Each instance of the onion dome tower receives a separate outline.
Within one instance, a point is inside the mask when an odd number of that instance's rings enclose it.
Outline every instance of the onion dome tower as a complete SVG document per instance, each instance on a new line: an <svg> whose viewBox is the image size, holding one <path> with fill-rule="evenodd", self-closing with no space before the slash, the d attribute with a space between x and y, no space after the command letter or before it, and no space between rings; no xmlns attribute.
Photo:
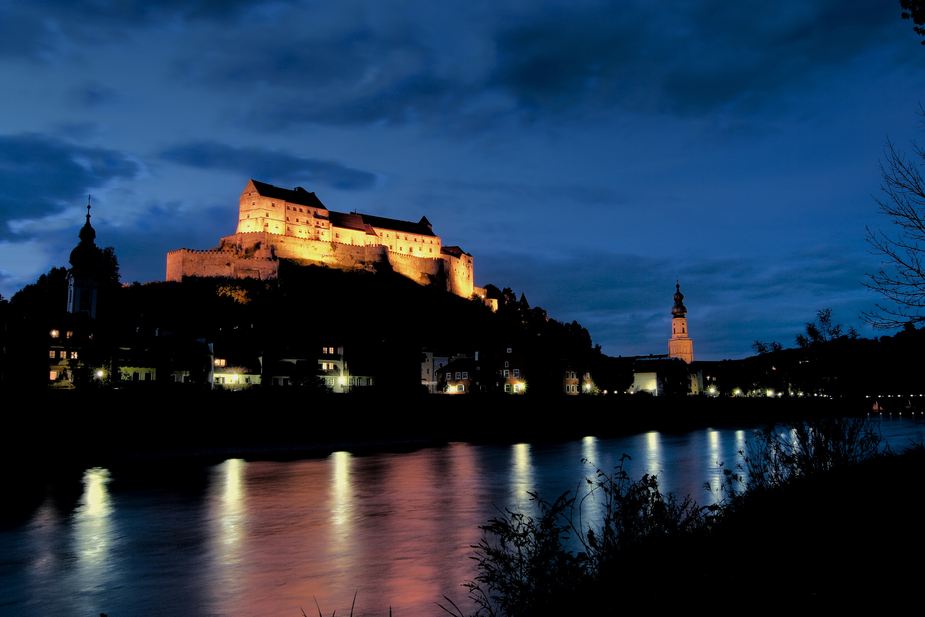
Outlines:
<svg viewBox="0 0 925 617"><path fill-rule="evenodd" d="M669 356L673 358L679 358L690 364L693 360L693 356L692 341L689 337L687 326L687 320L686 316L687 310L683 303L684 296L680 291L679 282L676 286L676 292L673 297L674 301L674 305L671 310L672 318L672 336L669 342Z"/></svg>
<svg viewBox="0 0 925 617"><path fill-rule="evenodd" d="M73 250L70 255L71 268L68 272L68 313L83 313L92 318L96 318L99 291L101 258L101 252L94 242L96 234L90 223L90 206L88 197L87 215L85 224L79 233L80 242Z"/></svg>

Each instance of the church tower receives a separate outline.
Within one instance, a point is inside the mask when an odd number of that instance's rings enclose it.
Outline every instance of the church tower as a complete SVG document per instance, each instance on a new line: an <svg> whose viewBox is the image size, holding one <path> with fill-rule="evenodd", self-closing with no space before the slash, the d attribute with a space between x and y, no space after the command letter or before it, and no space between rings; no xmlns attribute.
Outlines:
<svg viewBox="0 0 925 617"><path fill-rule="evenodd" d="M68 313L83 313L92 318L96 318L100 279L101 253L94 241L96 234L90 223L90 207L89 202L87 208L86 222L79 234L80 242L71 253L69 260L72 266L68 273Z"/></svg>
<svg viewBox="0 0 925 617"><path fill-rule="evenodd" d="M686 309L682 303L684 296L681 294L679 284L676 284L676 292L673 297L674 301L674 305L671 310L672 316L672 337L669 341L669 356L673 358L679 358L690 364L693 360L693 354L692 341L689 337L687 326Z"/></svg>

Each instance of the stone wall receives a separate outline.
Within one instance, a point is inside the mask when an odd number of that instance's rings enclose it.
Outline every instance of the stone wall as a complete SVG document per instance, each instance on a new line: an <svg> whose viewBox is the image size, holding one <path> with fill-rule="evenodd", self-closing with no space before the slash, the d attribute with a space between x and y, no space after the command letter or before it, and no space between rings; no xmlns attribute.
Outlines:
<svg viewBox="0 0 925 617"><path fill-rule="evenodd" d="M180 249L167 253L167 265L166 280L179 282L185 276L242 278L249 277L263 280L276 278L278 271L278 261L262 257L246 257L227 250L213 251L198 251L186 249Z"/></svg>
<svg viewBox="0 0 925 617"><path fill-rule="evenodd" d="M170 252L167 257L167 281L181 281L183 276L198 276L251 277L260 279L275 278L278 273L278 259L290 259L312 262L334 268L349 270L360 268L371 269L374 264L388 262L394 271L422 285L427 285L444 280L448 291L465 298L471 297L473 290L473 270L472 257L463 253L460 257L444 254L437 258L419 257L388 250L386 246L366 246L309 240L285 235L262 232L236 233L223 238L219 250L197 251L182 249Z"/></svg>

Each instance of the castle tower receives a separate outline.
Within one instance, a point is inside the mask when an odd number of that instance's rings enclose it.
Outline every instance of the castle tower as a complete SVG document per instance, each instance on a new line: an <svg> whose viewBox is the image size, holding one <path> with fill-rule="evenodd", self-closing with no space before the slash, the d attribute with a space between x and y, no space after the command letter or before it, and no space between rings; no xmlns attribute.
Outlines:
<svg viewBox="0 0 925 617"><path fill-rule="evenodd" d="M84 313L92 318L96 318L100 278L100 251L94 242L96 234L90 223L90 206L88 201L86 220L85 224L79 233L80 242L72 251L69 260L72 266L68 273L68 302L67 309L68 313Z"/></svg>
<svg viewBox="0 0 925 617"><path fill-rule="evenodd" d="M679 284L676 284L676 292L673 297L675 303L671 310L672 316L672 337L669 341L669 356L673 358L679 358L690 364L693 360L693 356L692 341L689 337L687 326L686 309L682 302L684 297L680 291Z"/></svg>

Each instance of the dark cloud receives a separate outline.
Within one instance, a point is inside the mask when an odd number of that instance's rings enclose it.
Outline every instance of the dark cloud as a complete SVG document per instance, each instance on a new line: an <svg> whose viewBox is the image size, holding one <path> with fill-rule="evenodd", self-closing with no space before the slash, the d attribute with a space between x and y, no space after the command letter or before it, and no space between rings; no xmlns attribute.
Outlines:
<svg viewBox="0 0 925 617"><path fill-rule="evenodd" d="M301 183L312 184L323 184L341 190L359 190L371 188L375 184L376 174L348 167L336 162L305 158L259 148L238 148L215 142L197 142L171 148L159 154L162 159L184 165L205 169L220 169L235 172L248 177L283 186Z"/></svg>
<svg viewBox="0 0 925 617"><path fill-rule="evenodd" d="M117 0L108 1L72 2L67 0L33 0L29 2L10 3L0 9L0 23L3 27L3 35L0 39L0 56L46 60L70 53L73 49L70 42L110 42L114 40L126 40L130 35L130 30L156 27L175 26L182 21L223 20L239 17L265 3L260 0Z"/></svg>
<svg viewBox="0 0 925 617"><path fill-rule="evenodd" d="M246 117L263 128L281 129L298 124L364 125L418 122L448 128L480 130L513 116L528 120L553 113L568 117L615 109L689 115L776 108L789 96L819 87L828 74L846 69L854 59L882 46L902 29L895 9L872 0L847 3L834 1L777 3L772 7L756 1L733 3L708 0L665 10L662 5L645 1L522 9L511 19L502 8L484 13L477 24L465 7L447 5L436 13L442 21L434 29L453 23L442 41L419 22L412 2L397 6L390 19L380 24L369 19L332 19L321 28L287 28L288 36L275 27L250 29L246 47L230 37L226 43L206 42L195 63L187 63L189 74L203 73L212 85L236 88L260 82L278 93L253 105ZM292 13L296 25L315 15Z"/></svg>
<svg viewBox="0 0 925 617"><path fill-rule="evenodd" d="M88 108L98 108L118 101L120 94L118 90L110 86L98 83L90 83L75 89L72 93L72 99L75 104L81 107Z"/></svg>
<svg viewBox="0 0 925 617"><path fill-rule="evenodd" d="M522 104L531 107L582 104L596 106L616 104L629 109L697 113L721 110L730 105L759 106L792 87L807 88L812 80L882 43L884 29L899 29L895 7L872 1L846 3L834 0L809 3L726 2L715 0L670 7L655 3L601 4L593 9L543 13L498 32L499 61L493 82L513 93Z"/></svg>
<svg viewBox="0 0 925 617"><path fill-rule="evenodd" d="M139 165L124 153L107 149L77 146L64 141L40 135L28 135L0 136L0 220L4 223L0 229L0 237L9 235L7 224L12 219L39 218L57 212L70 205L85 203L87 195L117 179L135 177L140 170Z"/></svg>

